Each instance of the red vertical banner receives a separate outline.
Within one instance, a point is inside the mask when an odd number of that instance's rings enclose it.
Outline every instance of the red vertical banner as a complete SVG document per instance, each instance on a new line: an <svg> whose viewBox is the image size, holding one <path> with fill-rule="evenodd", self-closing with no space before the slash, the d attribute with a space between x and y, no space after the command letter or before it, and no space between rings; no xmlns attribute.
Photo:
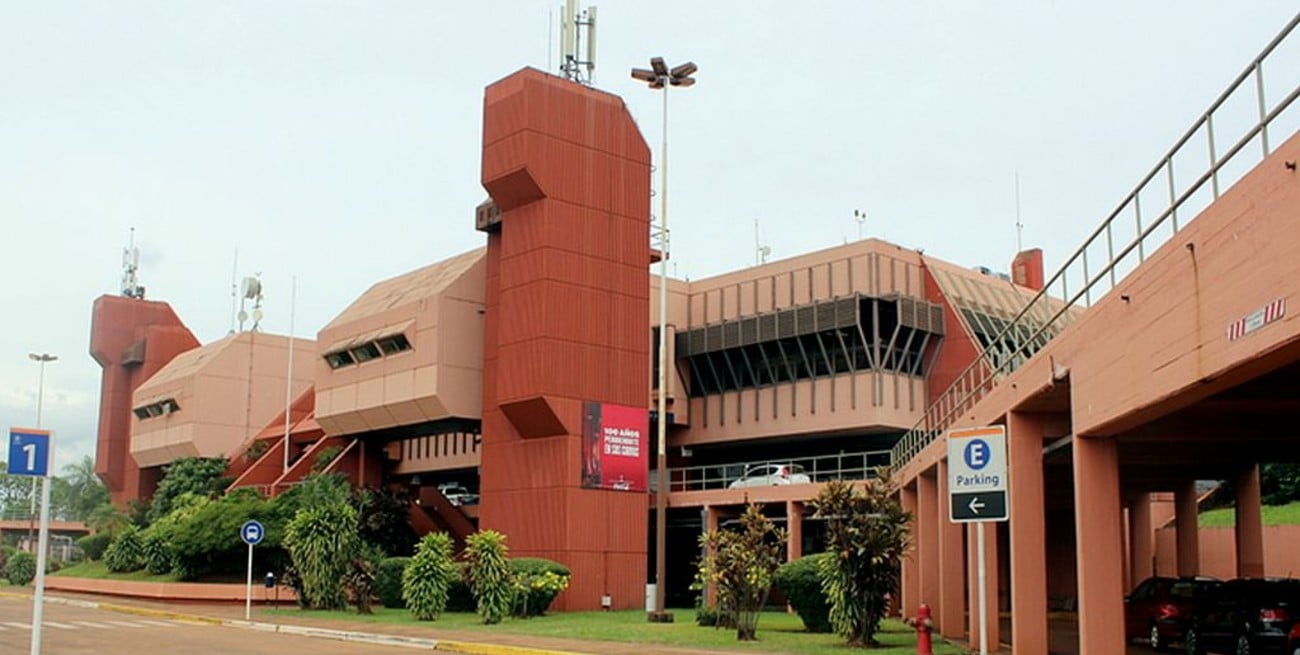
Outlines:
<svg viewBox="0 0 1300 655"><path fill-rule="evenodd" d="M582 464L582 487L643 492L647 490L648 467L648 409L588 401L584 405Z"/></svg>

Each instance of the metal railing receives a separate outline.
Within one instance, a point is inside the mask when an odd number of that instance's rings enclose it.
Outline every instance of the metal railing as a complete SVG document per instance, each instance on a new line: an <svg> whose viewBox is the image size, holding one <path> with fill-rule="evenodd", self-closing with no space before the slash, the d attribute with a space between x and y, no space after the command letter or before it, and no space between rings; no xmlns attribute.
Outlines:
<svg viewBox="0 0 1300 655"><path fill-rule="evenodd" d="M926 410L921 420L894 445L891 460L896 467L905 465L952 425L958 416L974 407L998 382L1027 361L1085 309L1111 291L1136 267L1180 230L1179 210L1187 221L1271 152L1269 128L1300 96L1300 81L1289 81L1280 88L1289 91L1270 107L1265 96L1264 66L1286 61L1295 75L1295 61L1269 57L1280 48L1300 47L1300 39L1290 40L1300 20L1298 13L1175 143L1038 292ZM1251 99L1255 100L1246 111L1252 115L1238 139L1222 151L1222 127L1216 132L1215 119L1240 121L1241 108L1233 103ZM1175 175L1175 162L1182 171L1200 147L1208 157L1208 162L1192 163L1200 173L1188 181ZM1249 156L1247 146L1257 139L1259 143L1258 158ZM1206 183L1211 197L1205 198Z"/></svg>
<svg viewBox="0 0 1300 655"><path fill-rule="evenodd" d="M874 477L876 469L890 466L890 451L868 451L861 452L709 465L669 468L669 488L671 492L726 489L745 478L746 471L758 471L764 467L780 465L800 468L791 470L795 474L808 476L810 482L825 482L833 479L862 480ZM650 489L655 492L657 478L652 470L650 478Z"/></svg>

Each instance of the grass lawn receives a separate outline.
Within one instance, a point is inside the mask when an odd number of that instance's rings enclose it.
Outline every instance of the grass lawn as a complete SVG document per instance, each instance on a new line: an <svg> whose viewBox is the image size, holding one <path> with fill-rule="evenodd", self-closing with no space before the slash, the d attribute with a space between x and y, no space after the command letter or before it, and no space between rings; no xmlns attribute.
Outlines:
<svg viewBox="0 0 1300 655"><path fill-rule="evenodd" d="M171 574L153 575L144 570L128 573L116 573L110 572L102 561L86 561L59 570L48 575L52 576L85 578L94 579L108 579L165 583L178 581L177 577Z"/></svg>
<svg viewBox="0 0 1300 655"><path fill-rule="evenodd" d="M1295 525L1300 524L1300 500L1286 505L1260 507L1264 526L1277 525ZM1230 507L1207 511L1200 514L1198 520L1200 527L1230 527L1235 525L1235 509Z"/></svg>
<svg viewBox="0 0 1300 655"><path fill-rule="evenodd" d="M407 610L376 608L374 616L359 615L354 612L337 612L286 610L267 612L288 618L298 616L393 624L424 625L434 631L438 628L519 634L572 639L584 639L753 652L779 652L800 655L845 655L862 652L878 655L915 654L915 632L900 622L886 621L877 637L887 647L868 650L850 649L835 635L806 633L798 616L779 612L765 612L758 623L758 641L743 643L736 640L734 631L700 627L693 622L694 611L675 609L677 623L653 624L646 621L645 613L641 611L555 613L531 619L509 619L495 626L483 626L476 615L468 613L448 613L431 623L416 622ZM935 644L935 655L958 655L961 650L944 644Z"/></svg>

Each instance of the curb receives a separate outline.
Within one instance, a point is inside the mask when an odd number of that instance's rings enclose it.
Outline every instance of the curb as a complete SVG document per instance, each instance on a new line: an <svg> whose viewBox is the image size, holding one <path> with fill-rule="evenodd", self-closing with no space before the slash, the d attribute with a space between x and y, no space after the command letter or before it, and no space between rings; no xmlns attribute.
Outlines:
<svg viewBox="0 0 1300 655"><path fill-rule="evenodd" d="M46 595L45 602L89 609L96 609L125 614L238 628L261 632L271 632L349 642L406 647L415 649L459 653L470 655L585 655L571 651L563 651L475 642L445 640L343 630L288 624L276 624L224 619L201 615ZM0 597L31 600L32 596L28 594L0 591Z"/></svg>

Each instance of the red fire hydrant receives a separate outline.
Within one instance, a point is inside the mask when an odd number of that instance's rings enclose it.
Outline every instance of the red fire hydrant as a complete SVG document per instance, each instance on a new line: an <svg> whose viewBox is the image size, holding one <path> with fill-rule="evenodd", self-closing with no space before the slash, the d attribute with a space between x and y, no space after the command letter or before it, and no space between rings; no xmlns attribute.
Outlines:
<svg viewBox="0 0 1300 655"><path fill-rule="evenodd" d="M917 630L917 655L933 655L931 634L933 627L933 623L931 617L931 610L927 603L923 603L919 606L916 618L907 618L906 623Z"/></svg>

